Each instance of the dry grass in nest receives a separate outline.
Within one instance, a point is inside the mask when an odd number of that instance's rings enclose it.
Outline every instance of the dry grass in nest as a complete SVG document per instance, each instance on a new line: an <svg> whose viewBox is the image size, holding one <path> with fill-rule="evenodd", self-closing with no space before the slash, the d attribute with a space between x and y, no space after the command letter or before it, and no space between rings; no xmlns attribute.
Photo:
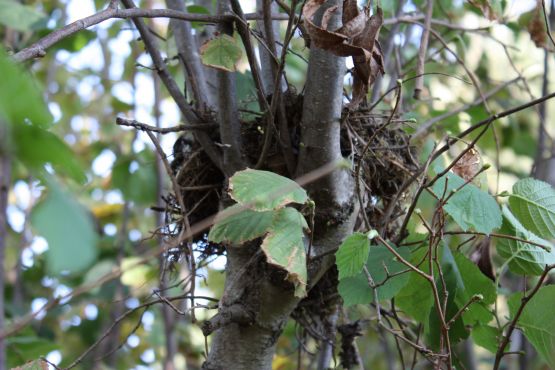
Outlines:
<svg viewBox="0 0 555 370"><path fill-rule="evenodd" d="M418 164L415 158L415 148L410 145L410 135L403 130L403 125L407 123L395 117L385 127L381 127L387 123L391 112L376 113L362 109L355 111L344 111L342 119L342 147L345 155L354 156L355 163L360 166L362 193L366 207L366 211L372 224L380 225L383 211L396 196L399 192L401 185L418 169ZM402 202L398 202L394 214L400 214ZM364 148L368 145L368 149L364 153ZM369 139L373 141L368 144Z"/></svg>

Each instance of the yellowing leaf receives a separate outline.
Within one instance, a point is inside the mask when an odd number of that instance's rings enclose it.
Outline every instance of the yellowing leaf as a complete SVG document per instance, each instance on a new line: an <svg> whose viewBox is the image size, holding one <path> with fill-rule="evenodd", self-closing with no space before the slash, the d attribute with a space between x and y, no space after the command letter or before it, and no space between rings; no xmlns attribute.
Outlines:
<svg viewBox="0 0 555 370"><path fill-rule="evenodd" d="M288 273L287 280L291 282L295 285L295 296L300 297L306 296L307 273L306 260L306 254L304 242L304 234L303 229L309 228L306 221L302 215L297 210L287 207L274 212L276 216L267 236L265 238L261 247L265 254L269 263L284 268Z"/></svg>
<svg viewBox="0 0 555 370"><path fill-rule="evenodd" d="M123 204L99 204L94 206L93 206L91 210L94 216L99 219L107 218L108 217L117 215L122 212Z"/></svg>
<svg viewBox="0 0 555 370"><path fill-rule="evenodd" d="M305 190L292 180L268 171L248 169L236 173L230 180L230 194L232 198L243 205L258 211L262 211L275 209L291 203L303 204L308 200L308 196Z"/></svg>
<svg viewBox="0 0 555 370"><path fill-rule="evenodd" d="M242 55L242 50L237 40L228 35L222 34L213 39L208 41L201 46L200 51L202 63L208 66L225 71L232 72L236 71L236 65Z"/></svg>

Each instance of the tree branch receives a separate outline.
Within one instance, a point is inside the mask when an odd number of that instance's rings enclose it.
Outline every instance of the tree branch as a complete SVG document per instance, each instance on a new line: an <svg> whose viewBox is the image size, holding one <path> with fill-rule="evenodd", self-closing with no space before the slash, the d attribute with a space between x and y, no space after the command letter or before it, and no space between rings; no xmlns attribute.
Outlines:
<svg viewBox="0 0 555 370"><path fill-rule="evenodd" d="M236 17L232 14L224 14L215 16L209 15L195 14L169 9L143 9L139 8L121 9L109 7L104 10L92 15L76 21L47 35L31 46L20 51L14 55L14 60L20 62L39 57L44 57L48 48L65 38L75 33L110 19L126 19L149 18L169 18L189 21L211 23L216 23L233 21ZM250 13L245 15L246 20L252 20L261 19L261 15L254 13ZM276 15L276 19L287 20L286 16Z"/></svg>

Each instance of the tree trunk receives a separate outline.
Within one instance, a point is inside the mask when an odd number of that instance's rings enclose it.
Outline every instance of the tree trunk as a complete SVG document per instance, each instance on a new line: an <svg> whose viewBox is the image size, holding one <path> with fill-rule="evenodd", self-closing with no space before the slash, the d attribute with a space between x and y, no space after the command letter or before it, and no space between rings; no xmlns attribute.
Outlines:
<svg viewBox="0 0 555 370"><path fill-rule="evenodd" d="M285 273L266 264L259 250L259 244L228 248L227 257L225 292L221 300L218 314L204 324L203 329L205 335L213 333L211 350L203 368L213 370L271 370L277 340L299 300L294 295L293 287L284 281ZM327 52L313 48L310 53L309 66L303 112L301 133L302 149L299 156L297 175L302 175L341 158L340 137L340 121L343 98L343 83L345 68L344 58L337 57ZM331 174L319 180L308 187L309 194L316 203L316 218L312 255L316 256L338 247L344 238L352 232L357 209L353 200L354 182L349 172L338 169ZM333 265L333 254L326 257L313 259L309 268L309 290L328 268ZM340 23L340 8L330 23L330 27L337 27ZM329 4L341 6L342 1L334 0Z"/></svg>

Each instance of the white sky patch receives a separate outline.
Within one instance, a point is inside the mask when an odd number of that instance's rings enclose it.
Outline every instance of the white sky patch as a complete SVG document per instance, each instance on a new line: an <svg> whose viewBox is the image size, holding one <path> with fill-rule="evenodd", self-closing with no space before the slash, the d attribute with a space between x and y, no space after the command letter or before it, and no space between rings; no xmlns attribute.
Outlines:
<svg viewBox="0 0 555 370"><path fill-rule="evenodd" d="M123 74L124 70L124 64L127 58L131 52L130 43L135 39L132 31L121 30L115 38L111 38L108 42L108 47L112 53L112 59L110 68L109 75L112 80L120 80Z"/></svg>
<svg viewBox="0 0 555 370"><path fill-rule="evenodd" d="M129 347L133 348L137 347L140 343L140 339L137 335L133 334L129 336L126 343Z"/></svg>
<svg viewBox="0 0 555 370"><path fill-rule="evenodd" d="M136 91L140 93L136 93L136 100L138 105L146 107L150 109L154 103L154 86L152 76L148 74L140 72L136 76L135 81Z"/></svg>
<svg viewBox="0 0 555 370"><path fill-rule="evenodd" d="M38 297L40 298L35 298L31 303L31 309L33 313L35 313L39 311L48 301L47 299L43 297ZM34 317L37 320L41 320L46 315L46 311L42 311Z"/></svg>
<svg viewBox="0 0 555 370"><path fill-rule="evenodd" d="M17 206L13 205L9 205L6 209L8 222L10 226L15 232L20 233L23 231L25 223L25 216L24 212L20 210Z"/></svg>
<svg viewBox="0 0 555 370"><path fill-rule="evenodd" d="M154 362L156 358L154 350L151 348L149 348L142 353L140 357L142 361L146 363L150 363Z"/></svg>
<svg viewBox="0 0 555 370"><path fill-rule="evenodd" d="M79 52L71 53L65 50L59 50L56 54L56 59L70 68L74 70L81 70L87 68L89 68L96 72L101 71L104 65L102 50L98 39L91 41L82 49Z"/></svg>
<svg viewBox="0 0 555 370"><path fill-rule="evenodd" d="M55 298L63 298L60 300L60 304L64 304L68 302L71 298L72 289L65 285L61 284L54 289L53 296Z"/></svg>
<svg viewBox="0 0 555 370"><path fill-rule="evenodd" d="M62 359L62 355L60 351L56 350L55 351L49 352L46 357L47 360L55 365L59 365L61 363Z"/></svg>
<svg viewBox="0 0 555 370"><path fill-rule="evenodd" d="M123 198L121 191L116 189L117 190L111 190L107 192L106 193L104 197L106 202L109 204L120 204L124 203Z"/></svg>
<svg viewBox="0 0 555 370"><path fill-rule="evenodd" d="M134 297L128 298L125 302L126 307L130 309L133 309L139 306L140 303L138 299Z"/></svg>
<svg viewBox="0 0 555 370"><path fill-rule="evenodd" d="M139 230L135 229L131 229L133 230L130 230L128 235L129 239L133 242L139 241L141 239L142 235L142 234Z"/></svg>
<svg viewBox="0 0 555 370"><path fill-rule="evenodd" d="M155 317L153 313L149 311L146 311L143 315L141 322L142 321L143 328L147 331L148 331L152 330L152 326L154 323Z"/></svg>
<svg viewBox="0 0 555 370"><path fill-rule="evenodd" d="M48 243L45 238L40 236L35 236L37 237L34 237L31 243L30 247L33 253L39 255L47 251L48 249Z"/></svg>
<svg viewBox="0 0 555 370"><path fill-rule="evenodd" d="M95 305L90 303L86 305L83 310L84 316L89 320L94 320L97 318L98 314L98 307Z"/></svg>
<svg viewBox="0 0 555 370"><path fill-rule="evenodd" d="M25 181L20 180L15 183L13 188L13 192L15 196L15 202L18 207L22 209L25 209L29 207L31 202L31 192L28 185Z"/></svg>
<svg viewBox="0 0 555 370"><path fill-rule="evenodd" d="M78 20L96 13L94 2L91 0L65 0L66 4L67 22L68 24L74 22Z"/></svg>
<svg viewBox="0 0 555 370"><path fill-rule="evenodd" d="M109 223L105 225L103 229L104 233L109 236L115 236L117 232L117 228L115 224L111 223Z"/></svg>
<svg viewBox="0 0 555 370"><path fill-rule="evenodd" d="M111 150L105 149L94 159L92 165L92 169L94 174L101 177L105 177L109 175L112 167L116 159L115 154Z"/></svg>
<svg viewBox="0 0 555 370"><path fill-rule="evenodd" d="M55 124L56 123L60 120L62 116L62 112L58 103L52 101L48 103L48 108L54 119Z"/></svg>
<svg viewBox="0 0 555 370"><path fill-rule="evenodd" d="M33 267L34 263L34 255L33 251L29 248L24 248L22 252L21 253L21 261L22 265L26 268L30 268Z"/></svg>
<svg viewBox="0 0 555 370"><path fill-rule="evenodd" d="M112 86L111 92L113 96L122 101L128 104L133 104L134 98L133 86L127 81L123 81L117 83Z"/></svg>

